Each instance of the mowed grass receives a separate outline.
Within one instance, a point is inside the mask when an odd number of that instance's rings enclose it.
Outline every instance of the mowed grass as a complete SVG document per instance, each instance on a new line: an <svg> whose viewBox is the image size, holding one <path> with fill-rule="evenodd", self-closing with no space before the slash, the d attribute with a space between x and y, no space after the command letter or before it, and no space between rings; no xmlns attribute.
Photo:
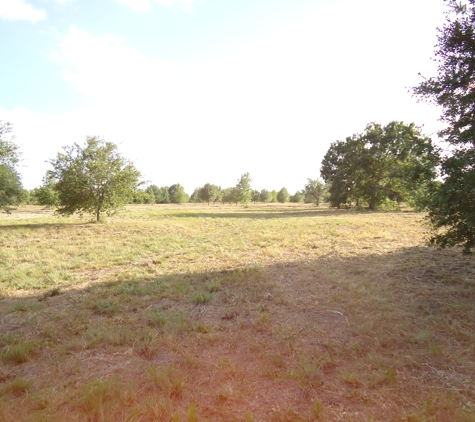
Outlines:
<svg viewBox="0 0 475 422"><path fill-rule="evenodd" d="M424 247L423 215L410 212L361 212L332 210L302 204L234 206L187 205L181 206L131 206L105 223L97 224L76 218L61 219L38 207L22 207L10 216L0 216L0 420L51 421L314 421L475 421L475 260L454 249L441 251Z"/></svg>

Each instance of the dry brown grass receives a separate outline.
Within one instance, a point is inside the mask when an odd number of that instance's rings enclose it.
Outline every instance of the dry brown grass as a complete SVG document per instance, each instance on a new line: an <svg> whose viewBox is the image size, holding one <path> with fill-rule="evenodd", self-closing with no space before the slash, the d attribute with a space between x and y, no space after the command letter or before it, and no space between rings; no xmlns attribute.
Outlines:
<svg viewBox="0 0 475 422"><path fill-rule="evenodd" d="M99 421L207 420L212 421L475 421L475 263L472 257L463 257L458 249L441 251L425 247L421 215L408 212L377 213L340 211L289 204L283 206L219 207L197 206L135 206L104 224L94 224L76 219L58 219L42 209L28 206L0 219L0 358L0 420Z"/></svg>

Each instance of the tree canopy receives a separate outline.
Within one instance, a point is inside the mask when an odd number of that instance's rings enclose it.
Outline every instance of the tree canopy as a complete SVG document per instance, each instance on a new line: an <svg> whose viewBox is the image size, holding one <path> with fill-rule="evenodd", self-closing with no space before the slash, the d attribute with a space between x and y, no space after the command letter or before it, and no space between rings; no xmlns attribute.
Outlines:
<svg viewBox="0 0 475 422"><path fill-rule="evenodd" d="M441 162L441 174L443 181L434 192L428 205L428 221L434 232L429 242L440 247L462 245L465 253L471 253L471 248L475 247L475 69L475 0L468 0L462 3L454 0L446 0L448 8L445 24L438 32L438 41L435 52L436 61L438 66L436 76L424 79L420 85L414 88L415 95L422 99L436 104L442 107L441 121L447 125L438 135L449 144L450 150Z"/></svg>
<svg viewBox="0 0 475 422"><path fill-rule="evenodd" d="M211 202L215 203L221 200L223 193L222 189L218 186L213 184L207 183L199 190L199 199L203 202L209 203L208 204L208 206Z"/></svg>
<svg viewBox="0 0 475 422"><path fill-rule="evenodd" d="M307 178L307 184L304 186L303 193L307 202L315 203L316 206L319 206L326 192L326 187L323 181L319 179L315 179Z"/></svg>
<svg viewBox="0 0 475 422"><path fill-rule="evenodd" d="M172 184L168 189L170 203L179 204L184 203L189 201L189 197L184 188L181 184Z"/></svg>
<svg viewBox="0 0 475 422"><path fill-rule="evenodd" d="M237 183L236 187L237 197L237 202L239 202L245 206L247 206L252 199L252 190L251 185L252 179L249 173L243 173Z"/></svg>
<svg viewBox="0 0 475 422"><path fill-rule="evenodd" d="M409 201L416 202L420 201L422 196L428 191L430 184L436 177L436 166L439 160L437 148L433 144L430 138L422 135L419 128L413 124L406 125L402 122L394 121L383 127L379 124L373 123L369 124L363 133L347 137L345 141L337 141L332 143L322 162L321 175L325 183L329 184L329 199L332 206L337 207L354 204L361 206L365 206L372 210L392 202ZM427 185L427 189L422 188Z"/></svg>
<svg viewBox="0 0 475 422"><path fill-rule="evenodd" d="M98 222L102 214L110 215L114 213L121 207L132 200L139 183L140 173L129 160L124 159L119 153L116 145L97 137L88 137L83 145L75 144L63 148L64 152L58 153L56 158L49 161L53 168L51 175L56 182L54 186L58 193L59 205L57 212L64 215L69 215L75 212L93 214Z"/></svg>
<svg viewBox="0 0 475 422"><path fill-rule="evenodd" d="M277 198L278 202L283 203L289 202L290 198L290 195L288 191L284 186L277 194Z"/></svg>
<svg viewBox="0 0 475 422"><path fill-rule="evenodd" d="M12 130L12 125L7 122L0 121L0 208L5 209L7 206L15 204L19 202L23 193L20 175L17 170L17 166L20 160L20 154L18 146L14 142L13 137L8 136Z"/></svg>

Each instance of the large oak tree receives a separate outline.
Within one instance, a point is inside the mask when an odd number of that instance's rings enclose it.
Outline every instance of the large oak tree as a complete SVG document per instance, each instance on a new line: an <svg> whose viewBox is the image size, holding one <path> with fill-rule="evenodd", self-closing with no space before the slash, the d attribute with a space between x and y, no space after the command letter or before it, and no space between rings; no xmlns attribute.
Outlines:
<svg viewBox="0 0 475 422"><path fill-rule="evenodd" d="M436 176L435 168L439 160L437 150L432 143L431 139L422 135L418 127L413 124L406 125L402 122L394 121L383 127L379 124L372 123L367 126L364 133L351 136L344 141L337 141L332 143L322 162L321 171L321 177L328 185L329 199L332 206L337 207L354 204L367 207L372 210L391 202L411 201L416 202L421 201Z"/></svg>

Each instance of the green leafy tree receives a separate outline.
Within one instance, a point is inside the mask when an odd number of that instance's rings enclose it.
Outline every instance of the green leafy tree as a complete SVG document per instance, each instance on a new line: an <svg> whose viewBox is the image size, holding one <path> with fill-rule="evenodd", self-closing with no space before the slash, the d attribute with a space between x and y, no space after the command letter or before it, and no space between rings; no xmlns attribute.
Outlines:
<svg viewBox="0 0 475 422"><path fill-rule="evenodd" d="M18 147L14 142L14 138L8 135L12 130L12 125L7 122L0 121L0 208L8 212L8 206L18 204L24 195L24 191L22 188L21 179L17 170L17 166L20 160L20 153Z"/></svg>
<svg viewBox="0 0 475 422"><path fill-rule="evenodd" d="M158 191L155 191L156 203L161 204L168 204L172 201L171 200L169 192L169 187L167 186L163 186L158 189Z"/></svg>
<svg viewBox="0 0 475 422"><path fill-rule="evenodd" d="M272 197L271 193L267 190L266 189L262 189L260 193L260 202L266 203L271 202L272 198Z"/></svg>
<svg viewBox="0 0 475 422"><path fill-rule="evenodd" d="M204 202L208 202L208 206L211 202L215 203L220 200L220 199L222 192L220 187L209 183L207 183L200 189L199 193L199 197L203 203Z"/></svg>
<svg viewBox="0 0 475 422"><path fill-rule="evenodd" d="M238 192L236 187L231 187L223 190L223 195L221 200L223 204L226 203L238 203Z"/></svg>
<svg viewBox="0 0 475 422"><path fill-rule="evenodd" d="M102 214L110 215L115 213L124 205L132 201L135 192L140 183L140 173L129 160L124 159L119 153L116 145L97 137L88 137L83 145L75 144L63 148L64 152L58 153L56 158L49 161L53 168L51 175L55 182L54 186L58 194L59 202L58 213L64 215L70 215L76 212L80 214L87 213L95 216L96 220L100 220Z"/></svg>
<svg viewBox="0 0 475 422"><path fill-rule="evenodd" d="M276 190L272 190L270 193L270 200L269 202L273 203L277 203L278 201L277 197L278 193Z"/></svg>
<svg viewBox="0 0 475 422"><path fill-rule="evenodd" d="M196 188L193 192L191 196L190 197L190 201L188 202L194 203L198 203L202 202L201 195L201 188Z"/></svg>
<svg viewBox="0 0 475 422"><path fill-rule="evenodd" d="M189 201L189 197L186 193L183 186L179 184L174 184L168 188L169 197L171 203L178 204L185 203Z"/></svg>
<svg viewBox="0 0 475 422"><path fill-rule="evenodd" d="M149 196L151 198L144 198L145 202L143 203L150 203L155 204L160 195L160 189L157 185L153 184L150 184L145 190L145 191Z"/></svg>
<svg viewBox="0 0 475 422"><path fill-rule="evenodd" d="M59 203L59 196L57 191L55 188L55 184L54 175L49 170L44 176L42 180L42 184L39 188L35 188L30 195L34 203L48 207L56 207Z"/></svg>
<svg viewBox="0 0 475 422"><path fill-rule="evenodd" d="M252 190L252 202L255 203L260 202L260 192L257 190Z"/></svg>
<svg viewBox="0 0 475 422"><path fill-rule="evenodd" d="M322 180L318 179L314 179L308 178L307 180L307 184L304 186L303 193L305 197L305 201L309 203L314 203L318 207L323 199L326 193L326 188L325 184Z"/></svg>
<svg viewBox="0 0 475 422"><path fill-rule="evenodd" d="M241 203L242 205L247 206L252 199L252 190L251 185L252 179L249 173L243 173L237 183L236 187L237 193L237 202Z"/></svg>
<svg viewBox="0 0 475 422"><path fill-rule="evenodd" d="M421 134L420 129L413 124L407 125L401 122L394 121L383 127L378 124L372 123L367 126L364 133L351 136L344 141L339 141L332 143L322 162L321 173L324 182L329 183L329 199L332 206L337 207L354 203L358 206L365 206L373 210L389 202L414 201L416 194L420 196L420 191L424 185L429 189L436 176L436 166L439 160L438 150L432 143L431 139Z"/></svg>
<svg viewBox="0 0 475 422"><path fill-rule="evenodd" d="M304 201L304 197L300 191L297 191L295 194L290 197L290 202L295 203L300 203Z"/></svg>
<svg viewBox="0 0 475 422"><path fill-rule="evenodd" d="M435 54L438 67L436 76L424 79L418 87L414 88L414 92L419 98L438 105L442 108L442 115L440 120L446 124L446 128L439 133L439 137L448 143L450 150L441 160L441 174L443 183L435 187L428 203L428 220L433 232L429 243L442 247L461 245L464 253L469 254L475 245L475 82L475 0L463 1L445 0L448 7L445 24L439 31Z"/></svg>
<svg viewBox="0 0 475 422"><path fill-rule="evenodd" d="M283 187L277 194L277 201L281 203L284 203L289 202L290 199L290 195L285 187Z"/></svg>

